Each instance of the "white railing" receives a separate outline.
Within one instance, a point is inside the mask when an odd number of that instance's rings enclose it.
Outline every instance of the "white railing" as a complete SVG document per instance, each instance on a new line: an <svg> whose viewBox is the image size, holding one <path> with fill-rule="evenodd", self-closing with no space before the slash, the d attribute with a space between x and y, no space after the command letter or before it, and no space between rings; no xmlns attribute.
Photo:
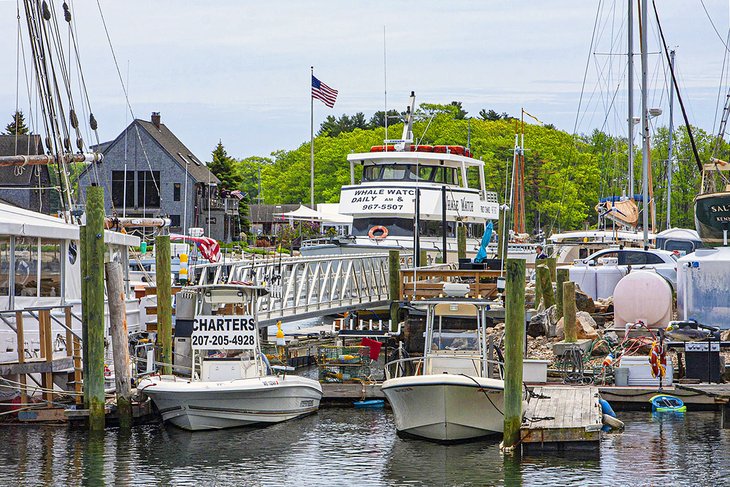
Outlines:
<svg viewBox="0 0 730 487"><path fill-rule="evenodd" d="M248 283L265 286L270 292L258 299L258 313L260 326L266 326L284 318L299 319L337 313L367 305L371 307L387 305L389 301L389 277L388 254L362 254L307 257L265 258L241 261L190 266L195 277L193 282L199 285L233 283Z"/></svg>

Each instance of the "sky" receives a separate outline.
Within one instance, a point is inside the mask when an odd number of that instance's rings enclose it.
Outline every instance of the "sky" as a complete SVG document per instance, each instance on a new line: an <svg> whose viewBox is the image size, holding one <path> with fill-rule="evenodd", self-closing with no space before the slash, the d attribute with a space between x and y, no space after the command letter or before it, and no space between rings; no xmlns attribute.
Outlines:
<svg viewBox="0 0 730 487"><path fill-rule="evenodd" d="M384 108L386 86L388 108L405 109L410 91L416 91L416 103L447 103L457 99L473 117L483 108L518 115L522 107L542 121L567 131L589 132L595 128L626 133L626 1L431 1L269 0L265 1L99 0L123 79L128 81L129 101L136 118L149 119L152 110L161 112L162 120L201 160L207 160L220 139L232 157L269 156L273 151L294 149L310 139L310 65L319 79L340 92L334 110L314 101L314 131L327 116L363 112L367 117ZM677 51L677 74L691 123L715 133L718 97L723 104L728 83L723 74L724 40L728 32L728 2L715 0L662 0L657 2L667 44ZM114 139L131 120L96 0L70 0L77 26L83 72L102 141ZM6 54L0 78L0 124L3 128L15 109L17 90L21 109L28 114L30 103L23 76L17 83L15 56L17 41L16 0L0 0L0 38ZM665 113L653 122L658 125L668 125L665 64L659 53L655 24L650 4L649 53L650 106L663 107ZM635 58L637 87L640 75L638 54ZM679 107L675 107L675 124L680 121ZM61 1L52 2L61 16Z"/></svg>

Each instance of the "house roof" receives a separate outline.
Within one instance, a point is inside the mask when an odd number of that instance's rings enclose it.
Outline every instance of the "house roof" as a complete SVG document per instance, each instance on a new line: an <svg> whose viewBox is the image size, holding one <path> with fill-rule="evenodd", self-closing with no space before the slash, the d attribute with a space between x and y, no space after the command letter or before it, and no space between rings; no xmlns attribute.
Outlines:
<svg viewBox="0 0 730 487"><path fill-rule="evenodd" d="M153 122L137 119L134 121L151 135L151 137L179 164L184 168L186 167L190 175L198 182L220 184L221 181L213 174L210 171L205 164L198 159L167 127L164 123L160 123L158 128Z"/></svg>
<svg viewBox="0 0 730 487"><path fill-rule="evenodd" d="M25 155L37 155L44 154L42 139L40 135L36 134L29 135L18 135L17 140L15 135L0 135L0 156ZM38 180L37 176L34 176L33 166L26 167L21 170L13 166L8 167L0 167L0 185L5 186L14 186L23 187L36 185ZM45 172L45 179L48 179L48 166L40 166L42 173Z"/></svg>

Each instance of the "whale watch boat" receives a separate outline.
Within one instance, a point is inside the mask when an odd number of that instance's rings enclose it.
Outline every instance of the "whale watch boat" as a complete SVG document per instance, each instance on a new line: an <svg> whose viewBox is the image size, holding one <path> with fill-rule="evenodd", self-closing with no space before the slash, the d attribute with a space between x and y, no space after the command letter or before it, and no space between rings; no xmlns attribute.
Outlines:
<svg viewBox="0 0 730 487"><path fill-rule="evenodd" d="M474 158L468 148L455 145L424 145L415 143L412 130L415 94L411 91L410 102L406 110L406 119L401 139L384 141L384 145L372 146L369 152L349 154L347 158L350 166L350 184L341 188L339 213L353 217L351 236L304 241L300 250L303 255L317 255L386 252L390 250L413 250L415 246L432 254L442 254L444 243L442 228L446 230L446 254L457 255L456 230L459 223L467 228L467 253L473 256L478 251L486 223L499 217L498 194L485 190L484 163ZM524 245L523 255L514 255L521 249L510 244L510 256L529 258L534 257L534 246ZM355 181L355 168L362 165L362 179L359 185ZM495 244L489 253L496 253Z"/></svg>
<svg viewBox="0 0 730 487"><path fill-rule="evenodd" d="M504 380L489 377L491 370L498 363L487 361L486 328L486 312L491 302L483 300L459 298L436 298L415 302L414 306L427 308L424 357L400 359L386 364L386 379L382 385L382 390L392 408L398 434L440 442L451 442L471 439L503 432Z"/></svg>
<svg viewBox="0 0 730 487"><path fill-rule="evenodd" d="M288 367L270 366L261 352L255 304L259 296L266 294L265 287L227 284L189 287L176 295L176 335L185 328L191 329L192 375L190 379L167 375L149 377L140 382L137 389L151 398L165 421L187 430L207 430L249 425L278 423L317 411L323 391L318 381L294 375L287 375ZM186 321L184 314L194 305L194 318Z"/></svg>

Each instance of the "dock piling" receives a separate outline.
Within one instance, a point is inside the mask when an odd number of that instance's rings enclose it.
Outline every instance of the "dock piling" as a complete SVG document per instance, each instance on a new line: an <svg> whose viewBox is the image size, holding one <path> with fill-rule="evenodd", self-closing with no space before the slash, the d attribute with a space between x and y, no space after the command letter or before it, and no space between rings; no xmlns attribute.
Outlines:
<svg viewBox="0 0 730 487"><path fill-rule="evenodd" d="M555 304L552 284L550 270L547 265L539 265L536 267L537 277L536 282L537 286L540 290L540 295L544 304L544 308L547 309ZM539 304L536 299L536 306L540 305Z"/></svg>
<svg viewBox="0 0 730 487"><path fill-rule="evenodd" d="M129 365L128 336L126 317L123 273L121 264L117 262L109 262L105 264L107 283L108 304L110 319L110 326L113 354L114 370L116 390L117 409L120 427L124 429L130 428L132 420L131 399L131 381Z"/></svg>
<svg viewBox="0 0 730 487"><path fill-rule="evenodd" d="M88 362L86 358L88 354L88 306L85 304L89 298L88 291L88 269L87 265L88 249L86 239L86 225L80 227L79 253L81 278L82 322L82 336L81 340L82 354L82 377L84 381L88 376ZM83 404L85 409L89 409L89 402L88 389L83 386Z"/></svg>
<svg viewBox="0 0 730 487"><path fill-rule="evenodd" d="M457 227L457 249L458 259L466 259L466 226L460 222Z"/></svg>
<svg viewBox="0 0 730 487"><path fill-rule="evenodd" d="M567 343L575 343L577 340L576 317L575 284L575 283L571 281L563 282L563 297L564 341Z"/></svg>
<svg viewBox="0 0 730 487"><path fill-rule="evenodd" d="M399 302L401 298L400 279L400 254L398 250L390 250L389 253L388 265L389 273L389 297L391 302L390 305L390 327L392 332L397 330L399 314Z"/></svg>
<svg viewBox="0 0 730 487"><path fill-rule="evenodd" d="M155 240L156 270L157 302L157 317L158 321L157 325L158 337L160 348L160 361L162 364L162 374L167 375L172 375L172 309L171 286L171 256L170 235L158 235Z"/></svg>
<svg viewBox="0 0 730 487"><path fill-rule="evenodd" d="M556 290L557 295L556 298L556 304L557 318L558 320L563 317L563 302L564 298L563 287L563 283L569 280L569 269L565 268L557 269Z"/></svg>
<svg viewBox="0 0 730 487"><path fill-rule="evenodd" d="M506 259L506 284L505 293L506 297L505 342L505 375L504 398L504 431L503 446L505 451L513 451L520 441L520 431L522 420L522 397L523 347L525 335L525 259Z"/></svg>
<svg viewBox="0 0 730 487"><path fill-rule="evenodd" d="M86 298L83 302L83 307L87 308L87 340L86 349L87 353L83 358L86 365L86 374L84 378L84 388L88 396L89 408L89 426L92 431L104 430L105 422L104 361L104 334L105 324L104 301L104 273L100 271L104 266L105 245L104 240L104 189L99 186L90 186L87 190L87 223L85 235L86 239L86 257L81 259L86 261Z"/></svg>

